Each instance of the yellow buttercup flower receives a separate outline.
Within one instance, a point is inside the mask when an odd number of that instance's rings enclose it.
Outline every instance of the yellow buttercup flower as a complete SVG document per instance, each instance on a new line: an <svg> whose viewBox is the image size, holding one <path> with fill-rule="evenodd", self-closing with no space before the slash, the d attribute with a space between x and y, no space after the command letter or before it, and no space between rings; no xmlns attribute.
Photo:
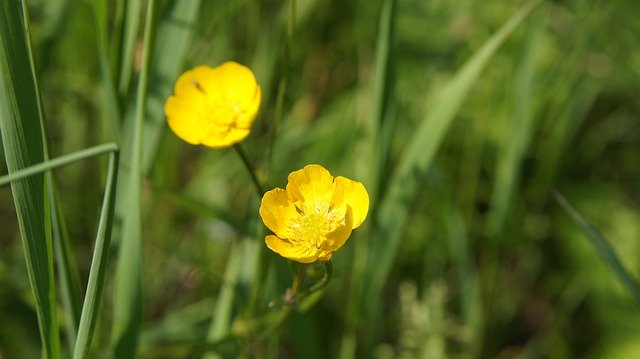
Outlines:
<svg viewBox="0 0 640 359"><path fill-rule="evenodd" d="M261 99L261 91L251 70L246 67L235 62L226 62L217 67L198 66L182 74L178 79L175 85L174 94L167 99L164 108L168 121L169 126L176 135L188 143L196 145L201 144L214 148L228 147L245 139L250 132L251 126L259 110Z"/></svg>
<svg viewBox="0 0 640 359"><path fill-rule="evenodd" d="M354 229L359 227L365 219L369 208L369 199L368 194L362 183L340 176L334 178L326 169L319 165L307 165L302 169L289 174L286 189L276 188L265 193L262 199L259 212L264 224L276 235L268 235L264 240L270 249L284 257L302 263L330 260L332 253L342 247Z"/></svg>

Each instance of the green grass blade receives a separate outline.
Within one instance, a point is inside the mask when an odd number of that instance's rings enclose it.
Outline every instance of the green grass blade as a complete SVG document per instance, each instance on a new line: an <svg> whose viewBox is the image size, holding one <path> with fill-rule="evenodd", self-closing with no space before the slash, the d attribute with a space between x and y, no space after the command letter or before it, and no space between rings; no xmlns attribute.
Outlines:
<svg viewBox="0 0 640 359"><path fill-rule="evenodd" d="M103 144L62 156L21 169L0 177L0 187L16 181L40 174L44 172L69 165L81 160L82 160L107 153L113 152L118 150L118 146L112 143Z"/></svg>
<svg viewBox="0 0 640 359"><path fill-rule="evenodd" d="M445 215L444 221L446 226L450 255L456 267L460 285L460 304L463 323L469 332L470 341L466 351L470 357L476 357L480 356L479 349L482 342L482 335L481 328L483 327L482 308L482 296L479 277L475 267L471 256L472 250L469 244L469 240L465 223L461 213L457 208L452 208Z"/></svg>
<svg viewBox="0 0 640 359"><path fill-rule="evenodd" d="M635 300L640 304L640 287L637 281L623 265L608 240L601 235L596 229L587 222L584 218L568 201L562 194L553 189L552 194L556 201L560 204L563 209L585 234L599 253L607 266L609 267Z"/></svg>
<svg viewBox="0 0 640 359"><path fill-rule="evenodd" d="M488 222L489 237L496 237L501 231L507 216L513 193L517 188L520 168L532 138L537 119L532 111L533 95L533 83L536 76L536 61L541 54L543 33L545 23L539 16L531 22L528 30L527 39L515 78L514 95L515 99L513 109L509 114L511 128L509 132L510 136L502 150L497 167L492 197L492 210Z"/></svg>
<svg viewBox="0 0 640 359"><path fill-rule="evenodd" d="M158 24L155 39L156 39L153 51L153 60L149 82L149 91L146 103L146 113L147 117L144 123L145 140L142 150L142 172L147 173L153 161L161 136L166 127L166 122L164 112L164 103L173 90L173 85L183 68L184 59L189 47L201 1L197 0L190 1L175 1L169 10L163 12Z"/></svg>
<svg viewBox="0 0 640 359"><path fill-rule="evenodd" d="M376 41L375 65L373 76L373 97L372 104L373 108L365 129L367 135L363 140L368 147L366 153L373 157L370 161L359 161L366 168L368 172L365 178L368 180L367 187L370 194L374 199L378 198L385 167L390 151L395 124L395 116L389 116L393 102L392 98L393 92L393 61L392 57L396 1L392 0L383 1L379 22L378 35Z"/></svg>
<svg viewBox="0 0 640 359"><path fill-rule="evenodd" d="M76 346L77 329L80 322L80 307L78 294L80 291L77 271L62 218L62 213L55 194L52 188L49 192L49 202L56 204L51 206L51 221L56 258L60 281L62 286L61 293L67 316L67 334L70 345ZM69 165L82 160L107 153L114 153L119 150L115 144L104 144L46 161L0 177L0 187L10 183L41 174L51 170ZM109 222L109 229L112 223Z"/></svg>
<svg viewBox="0 0 640 359"><path fill-rule="evenodd" d="M11 174L31 165L44 161L45 155L42 121L39 103L39 95L32 58L25 5L13 1L0 3L0 127L8 172ZM50 229L50 210L45 177L42 173L11 184L26 261L30 286L34 294L44 357L57 359L60 355L59 333L57 321L51 234Z"/></svg>
<svg viewBox="0 0 640 359"><path fill-rule="evenodd" d="M406 147L395 172L389 183L386 195L382 198L376 218L379 226L371 238L372 251L368 266L372 277L361 300L366 300L371 310L376 304L374 298L379 298L379 294L390 270L408 218L412 201L418 190L423 177L427 171L446 132L466 96L479 78L482 71L506 39L534 8L538 1L530 1L515 14L494 34L484 44L464 65L441 91L433 106L433 111L427 114Z"/></svg>
<svg viewBox="0 0 640 359"><path fill-rule="evenodd" d="M134 56L136 48L136 42L138 35L139 28L142 15L142 1L138 0L131 0L126 2L126 12L124 28L123 45L123 50L120 67L120 75L118 89L121 98L126 98L131 84L131 80L133 73L134 63Z"/></svg>
<svg viewBox="0 0 640 359"><path fill-rule="evenodd" d="M60 289L61 297L65 313L65 329L69 346L71 347L75 346L81 310L81 300L80 296L81 290L79 274L69 238L61 206L58 199L58 195L53 185L53 179L50 173L47 173L48 181L50 190L49 195L51 206L51 219L55 259Z"/></svg>
<svg viewBox="0 0 640 359"><path fill-rule="evenodd" d="M94 250L82 312L74 354L74 358L84 358L88 357L92 338L98 318L103 290L107 272L107 265L113 218L118 166L118 151L110 153L108 167L107 178Z"/></svg>
<svg viewBox="0 0 640 359"><path fill-rule="evenodd" d="M216 302L215 310L208 333L207 340L211 342L215 342L222 339L229 334L229 329L234 300L236 292L236 286L242 262L242 258L245 251L242 243L236 243L231 248L228 262L225 270L224 279L219 293ZM204 356L208 359L220 358L221 356L215 353L210 353Z"/></svg>
<svg viewBox="0 0 640 359"><path fill-rule="evenodd" d="M142 178L141 163L142 153L143 123L145 115L150 59L155 23L154 19L155 1L151 0L147 4L143 44L142 65L138 85L136 108L130 157L130 168L127 184L126 211L123 215L123 226L117 265L116 269L113 329L112 336L116 358L134 358L136 354L141 319L142 299L142 243L141 192Z"/></svg>
<svg viewBox="0 0 640 359"><path fill-rule="evenodd" d="M120 104L118 98L113 74L113 70L109 58L108 31L108 8L106 0L96 0L92 1L97 37L98 56L99 60L102 89L101 93L104 105L102 108L102 131L101 138L107 141L111 141L118 140L120 129Z"/></svg>

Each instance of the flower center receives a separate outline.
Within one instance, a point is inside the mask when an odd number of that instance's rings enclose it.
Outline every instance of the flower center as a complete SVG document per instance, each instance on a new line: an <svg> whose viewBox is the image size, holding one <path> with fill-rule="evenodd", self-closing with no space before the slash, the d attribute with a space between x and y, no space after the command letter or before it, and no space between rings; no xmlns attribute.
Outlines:
<svg viewBox="0 0 640 359"><path fill-rule="evenodd" d="M296 232L295 238L300 240L301 244L310 250L319 250L326 240L326 235L337 229L344 220L344 216L340 216L335 210L330 210L323 213L301 213L299 220L292 224L292 230Z"/></svg>

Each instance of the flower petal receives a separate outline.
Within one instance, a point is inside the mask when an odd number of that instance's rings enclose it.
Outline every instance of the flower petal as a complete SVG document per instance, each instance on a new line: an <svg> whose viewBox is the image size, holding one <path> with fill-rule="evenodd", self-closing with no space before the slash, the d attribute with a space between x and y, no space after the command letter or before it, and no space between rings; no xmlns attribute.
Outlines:
<svg viewBox="0 0 640 359"><path fill-rule="evenodd" d="M264 223L273 233L282 238L291 238L292 234L290 227L290 223L299 221L300 214L296 210L293 204L288 197L287 192L280 188L276 188L267 192L266 192L262 199L259 211L261 217Z"/></svg>
<svg viewBox="0 0 640 359"><path fill-rule="evenodd" d="M215 69L218 76L218 86L224 89L224 93L225 101L232 104L238 113L246 111L255 107L256 96L260 97L259 89L254 76L250 69L233 61L229 61L222 64Z"/></svg>
<svg viewBox="0 0 640 359"><path fill-rule="evenodd" d="M294 203L306 213L322 213L326 212L331 204L331 200L333 193L333 177L326 169L319 165L312 164L306 166L302 169L289 174L286 190Z"/></svg>
<svg viewBox="0 0 640 359"><path fill-rule="evenodd" d="M326 239L322 246L322 249L330 252L334 252L341 248L345 243L351 234L353 227L353 214L351 207L347 205L347 209L345 215L344 223L333 231L326 235Z"/></svg>
<svg viewBox="0 0 640 359"><path fill-rule="evenodd" d="M269 235L265 237L265 242L268 248L277 253L283 257L302 263L310 263L315 262L318 258L318 251L311 251L307 249L303 246L294 246L289 242L285 241L278 237L273 235Z"/></svg>
<svg viewBox="0 0 640 359"><path fill-rule="evenodd" d="M369 207L369 196L363 184L344 177L339 176L334 179L334 194L332 198L332 205L337 208L344 204L348 205L351 209L353 217L353 229L358 228L364 221L367 215Z"/></svg>
<svg viewBox="0 0 640 359"><path fill-rule="evenodd" d="M164 109L169 126L176 135L183 140L191 144L199 144L202 130L199 118L199 113L195 111L189 104L185 104L183 99L174 96L170 96L165 103Z"/></svg>
<svg viewBox="0 0 640 359"><path fill-rule="evenodd" d="M249 135L250 131L249 129L230 128L226 133L222 134L223 133L210 134L206 137L202 138L201 143L206 146L213 148L221 148L228 147L245 139Z"/></svg>

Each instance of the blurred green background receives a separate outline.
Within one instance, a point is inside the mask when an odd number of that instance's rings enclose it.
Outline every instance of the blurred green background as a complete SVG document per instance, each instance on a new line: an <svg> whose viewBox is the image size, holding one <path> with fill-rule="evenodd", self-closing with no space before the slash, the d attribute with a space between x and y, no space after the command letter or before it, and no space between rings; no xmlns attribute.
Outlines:
<svg viewBox="0 0 640 359"><path fill-rule="evenodd" d="M225 357L292 358L360 357L393 358L629 358L640 357L640 307L584 231L549 194L555 188L609 241L625 268L637 279L640 275L640 3L636 1L543 1L513 30L476 76L460 71L525 2L493 0L297 1L291 25L291 2L270 0L186 1L157 1L142 147L141 235L142 303L138 357L169 358L202 354L212 318L227 314L229 338L210 346ZM199 64L215 66L229 59L251 66L263 90L263 105L251 134L242 144L267 188L284 187L288 173L310 163L322 164L333 173L365 182L372 200L366 228L359 229L333 258L334 276L319 303L291 314L280 328L236 338L233 333L270 310L292 281L286 261L273 253L266 255L266 274L253 317L245 312L257 285L255 257L263 249L264 230L257 212L259 202L244 167L231 149L214 150L181 142L166 126L162 106L180 72ZM122 149L112 249L100 318L93 342L93 357L112 357L109 345L115 308L114 281L127 189L123 182L131 167L128 158L142 48L144 1L28 0L33 47L51 158L114 140ZM34 358L41 355L35 304L29 285L11 190L0 188L0 358ZM106 159L94 158L54 171L54 178L82 289L87 280L104 187ZM393 180L404 173L417 172L410 185ZM228 273L233 252L240 254L236 275ZM455 78L469 86L469 92L450 90ZM424 147L424 164L409 169L406 157L420 163ZM69 318L61 306L58 315L61 328ZM70 353L68 339L61 330L63 353ZM218 308L225 295L232 300L226 311ZM396 217L395 205L405 209L408 217ZM451 107L451 121L437 111ZM441 119L442 137L437 126L424 124ZM7 173L6 163L0 161L0 173Z"/></svg>

